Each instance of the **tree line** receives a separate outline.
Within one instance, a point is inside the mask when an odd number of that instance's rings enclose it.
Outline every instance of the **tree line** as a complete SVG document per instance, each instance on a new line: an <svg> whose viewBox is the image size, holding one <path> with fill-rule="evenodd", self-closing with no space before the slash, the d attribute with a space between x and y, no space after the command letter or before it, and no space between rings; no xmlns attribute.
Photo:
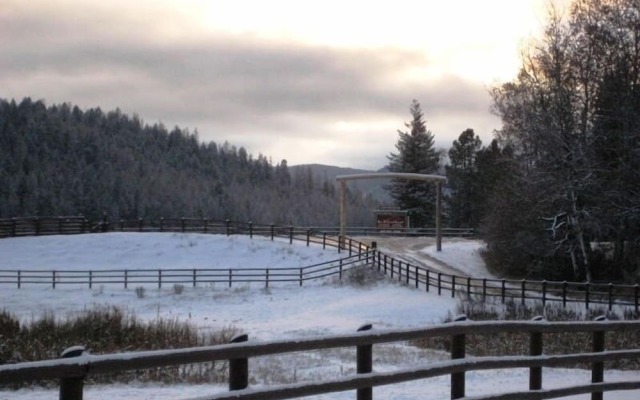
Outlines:
<svg viewBox="0 0 640 400"><path fill-rule="evenodd" d="M176 127L170 131L161 124L146 125L137 115L127 116L118 109L104 113L99 107L84 110L67 103L48 106L43 102L25 98L18 102L14 100L0 100L0 218L42 215L82 215L96 220L106 214L115 219L174 217L182 216L253 221L263 223L306 225L337 225L339 220L338 199L335 183L315 177L304 167L291 172L285 159L275 164L261 153L255 158L242 147L238 148L228 143L201 142L197 133ZM355 190L348 192L350 225L371 226L376 202Z"/></svg>
<svg viewBox="0 0 640 400"><path fill-rule="evenodd" d="M449 184L448 218L451 225L478 227L487 244L485 258L490 268L502 275L547 279L592 281L611 280L639 283L640 279L640 3L636 0L574 0L565 16L552 9L542 40L532 44L523 56L521 70L514 80L492 88L493 112L503 120L490 146L484 148L472 130L464 131L449 150L450 165L447 169Z"/></svg>

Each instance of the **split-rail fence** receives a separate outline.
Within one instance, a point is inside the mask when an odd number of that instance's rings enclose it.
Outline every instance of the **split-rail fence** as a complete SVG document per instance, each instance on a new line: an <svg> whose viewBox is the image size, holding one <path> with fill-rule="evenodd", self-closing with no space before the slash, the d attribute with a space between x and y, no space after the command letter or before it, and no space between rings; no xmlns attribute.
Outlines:
<svg viewBox="0 0 640 400"><path fill-rule="evenodd" d="M259 224L226 220L219 221L202 218L183 218L148 220L141 219L111 222L106 218L92 223L83 217L35 217L31 218L16 218L0 220L0 237L58 234L73 234L95 232L192 232L231 235L240 234L285 239L291 243L295 240L337 249L340 258L330 262L299 268L229 269L210 270L206 269L152 269L93 271L89 268L84 271L66 271L0 270L0 285L12 285L19 288L32 284L46 284L54 288L73 284L91 286L117 283L127 288L137 285L156 285L160 288L169 284L181 285L255 283L267 286L280 282L297 282L301 285L306 281L334 275L341 277L345 270L364 263L409 286L454 297L460 295L483 301L491 298L498 299L502 302L541 303L582 304L587 309L601 304L611 309L616 305L634 308L636 313L640 312L640 286L598 282L543 281L481 278L442 273L421 265L411 264L378 251L374 239L366 243L347 237L341 246L336 228L299 227ZM451 231L450 235L460 235L459 231Z"/></svg>
<svg viewBox="0 0 640 400"><path fill-rule="evenodd" d="M605 335L629 331L640 333L640 321L608 321L604 318L586 322L547 322L538 317L532 321L467 321L465 317L458 317L455 322L434 326L397 330L373 330L371 325L364 325L354 334L328 336L264 342L250 342L246 334L236 336L231 344L203 347L98 355L86 354L82 346L75 346L64 352L62 358L57 359L0 366L0 385L20 383L35 380L58 380L60 400L82 400L85 380L93 376L110 373L216 361L228 361L229 375L229 391L198 398L213 400L234 399L243 400L286 399L353 390L357 400L371 400L374 387L449 375L451 384L450 399L498 400L513 399L549 399L589 393L592 400L601 400L605 391L640 390L640 376L628 380L604 382L605 362L640 359L640 349L632 348L605 349ZM345 347L356 347L356 374L325 379L321 381L250 388L249 364L252 358L279 354ZM403 342L436 337L446 337L450 343L451 360L423 362L417 365L384 372L373 372L373 346L380 343ZM529 368L528 390L523 390L470 397L466 397L465 373L470 371L508 369L511 368ZM466 336L476 334L494 334L512 332L529 335L530 350L528 355L514 355L475 357L466 355ZM577 364L589 364L591 369L591 381L557 388L543 388L543 368L573 366ZM579 353L544 355L545 334L561 333L574 334L584 331L591 335L592 346ZM424 381L425 393L429 391L429 381Z"/></svg>

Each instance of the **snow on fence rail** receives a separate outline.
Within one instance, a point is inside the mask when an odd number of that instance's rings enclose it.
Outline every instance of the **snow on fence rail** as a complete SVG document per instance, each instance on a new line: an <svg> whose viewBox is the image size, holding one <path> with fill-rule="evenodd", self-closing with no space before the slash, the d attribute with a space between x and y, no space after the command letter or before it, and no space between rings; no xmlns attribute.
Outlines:
<svg viewBox="0 0 640 400"><path fill-rule="evenodd" d="M626 348L611 350L605 350L605 335L625 331L640 332L640 321L608 321L602 317L586 322L547 322L538 317L531 321L467 321L463 315L453 322L435 326L397 330L371 330L371 325L362 326L356 333L289 340L261 342L250 342L246 334L236 336L230 344L225 345L99 355L85 354L82 346L75 346L66 350L60 359L5 365L0 365L0 385L39 380L59 380L60 400L82 400L85 379L92 376L110 373L225 360L229 361L229 391L202 397L213 400L230 399L283 399L352 390L356 391L357 400L372 400L374 387L449 375L451 383L451 399L465 399L466 386L465 373L469 371L520 368L529 368L529 390L472 397L479 400L514 399L548 399L592 392L592 399L602 399L602 392L640 389L640 377L626 381L604 382L604 361L640 359L640 349ZM248 387L250 360L255 357L345 347L356 347L355 362L357 374L312 382L262 387L253 389ZM444 336L450 344L451 360L423 363L414 367L385 372L372 372L374 344L411 341ZM477 334L495 334L504 332L529 334L529 355L514 355L479 357L466 357L466 336ZM585 364L591 364L591 381L583 384L543 390L543 368ZM543 355L545 334L586 332L591 335L591 348L578 353Z"/></svg>
<svg viewBox="0 0 640 400"><path fill-rule="evenodd" d="M561 303L566 307L568 303L582 303L587 309L594 304L605 304L611 309L615 305L631 306L640 313L640 286L590 282L542 281L495 279L485 279L447 274L401 261L377 251L374 244L370 245L346 237L344 247L340 245L339 237L335 235L337 228L305 228L232 221L217 221L204 218L162 218L155 220L122 220L111 222L106 218L98 222L91 222L81 217L36 217L31 218L16 218L0 220L0 237L36 235L118 231L127 232L181 232L260 236L286 238L291 244L295 240L334 248L348 253L348 257L367 253L367 261L380 271L410 286L436 291L440 295L450 293L453 298L458 293L484 300L491 297L500 299L502 303L509 301L538 301L544 304L551 302ZM19 285L26 282L22 279L26 271L0 271L0 283ZM37 279L55 287L57 278L59 283L62 271L39 272L46 275ZM261 282L272 282L264 268L261 278L252 277ZM162 277L152 279L160 285L169 282ZM88 285L92 278L88 277L83 283ZM159 276L165 273L154 270ZM15 230L14 225L23 227ZM124 284L125 278L119 283Z"/></svg>
<svg viewBox="0 0 640 400"><path fill-rule="evenodd" d="M55 270L51 271L33 270L0 270L0 284L10 285L19 289L29 285L47 285L55 289L62 286L79 285L85 286L90 289L96 286L117 285L126 289L139 286L154 285L159 289L169 284L196 287L203 284L208 285L222 284L231 287L235 284L248 284L257 283L267 288L271 285L279 283L292 282L303 286L304 282L332 276L340 278L347 270L356 266L369 263L373 258L373 252L359 252L354 255L326 262L303 267L277 268L191 269L138 269L81 271L75 270Z"/></svg>

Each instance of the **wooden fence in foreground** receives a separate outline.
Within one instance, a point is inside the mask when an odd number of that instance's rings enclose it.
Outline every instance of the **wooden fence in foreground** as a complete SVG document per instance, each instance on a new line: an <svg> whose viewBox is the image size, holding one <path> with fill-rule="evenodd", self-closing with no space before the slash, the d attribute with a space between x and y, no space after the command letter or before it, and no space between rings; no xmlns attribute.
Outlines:
<svg viewBox="0 0 640 400"><path fill-rule="evenodd" d="M640 360L640 348L605 350L605 335L629 331L640 333L640 321L608 321L602 317L590 322L546 322L539 317L531 321L495 321L473 322L461 316L454 322L435 326L398 330L372 330L371 324L363 326L354 334L251 343L246 335L236 336L231 344L204 347L98 355L84 354L81 345L66 350L61 359L32 362L0 366L0 384L12 384L34 380L59 380L60 400L82 400L85 379L92 376L110 373L225 360L229 361L229 391L198 398L211 400L234 399L287 399L336 392L355 390L357 400L373 399L373 387L449 375L451 382L451 399L497 400L510 399L548 399L590 393L592 400L602 399L603 392L640 389L640 376L630 380L611 382L604 382L605 361ZM271 355L347 347L356 347L355 363L357 374L325 379L319 382L309 382L249 389L249 364L252 358ZM375 344L410 341L439 337L447 338L450 343L451 360L424 362L412 367L383 372L373 372L373 353ZM470 397L466 397L465 373L471 371L507 369L512 368L529 368L529 390ZM466 357L466 336L477 334L496 334L505 332L529 335L529 355L514 355L479 357ZM591 382L558 388L543 388L542 368L572 366L586 364L591 366ZM584 332L591 335L591 348L578 353L543 355L545 334L562 333L573 334ZM429 382L424 381L424 388L428 392Z"/></svg>

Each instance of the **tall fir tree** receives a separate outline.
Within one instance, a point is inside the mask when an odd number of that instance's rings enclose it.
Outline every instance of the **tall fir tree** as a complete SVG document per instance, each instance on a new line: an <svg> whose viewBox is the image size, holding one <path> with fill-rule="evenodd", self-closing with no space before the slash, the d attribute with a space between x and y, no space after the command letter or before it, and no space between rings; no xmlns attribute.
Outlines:
<svg viewBox="0 0 640 400"><path fill-rule="evenodd" d="M413 100L409 110L412 116L412 121L404 125L410 130L406 132L398 130L399 137L395 146L398 153L392 153L387 157L389 161L388 167L391 172L433 174L437 172L438 168L439 155L434 148L434 135L426 128L426 124L420 104L417 100ZM387 187L397 206L404 210L409 211L411 226L420 227L433 225L435 220L435 205L436 192L435 187L430 183L422 181L399 179L393 179Z"/></svg>
<svg viewBox="0 0 640 400"><path fill-rule="evenodd" d="M460 134L458 139L454 141L452 146L448 151L450 163L446 168L449 192L446 198L450 225L454 227L470 227L477 228L481 217L479 206L481 202L479 198L480 190L478 186L478 169L476 163L477 153L481 150L482 142L472 129L467 129Z"/></svg>

